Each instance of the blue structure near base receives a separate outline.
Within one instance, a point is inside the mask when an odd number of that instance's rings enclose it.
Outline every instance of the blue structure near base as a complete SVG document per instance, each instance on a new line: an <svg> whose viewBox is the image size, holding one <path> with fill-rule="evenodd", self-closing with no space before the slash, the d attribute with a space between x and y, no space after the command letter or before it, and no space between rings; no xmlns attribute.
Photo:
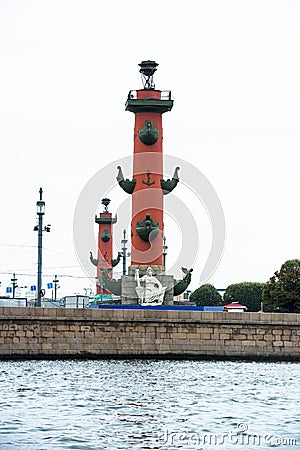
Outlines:
<svg viewBox="0 0 300 450"><path fill-rule="evenodd" d="M139 309L148 310L171 310L184 311L182 310L191 311L202 311L221 312L225 311L223 306L188 306L183 305L177 306L172 305L154 306L129 305L109 305L89 305L88 308L99 309L124 309L141 310Z"/></svg>

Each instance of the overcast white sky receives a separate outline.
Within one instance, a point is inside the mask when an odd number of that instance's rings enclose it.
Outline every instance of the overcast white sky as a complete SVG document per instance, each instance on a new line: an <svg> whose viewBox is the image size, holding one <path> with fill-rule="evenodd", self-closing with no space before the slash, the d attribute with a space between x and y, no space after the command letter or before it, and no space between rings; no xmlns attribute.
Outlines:
<svg viewBox="0 0 300 450"><path fill-rule="evenodd" d="M50 223L53 231L44 234L43 273L44 287L56 273L60 276L61 294L79 292L93 284L82 271L76 257L73 242L73 217L77 200L84 187L99 169L133 153L133 114L124 111L124 104L129 90L142 88L137 64L144 59L155 59L159 64L155 82L158 89L171 89L175 101L173 111L164 115L164 152L192 163L207 177L219 196L226 219L226 244L221 263L208 281L220 289L238 281L267 281L285 260L299 257L299 218L300 78L300 2L296 0L188 0L184 2L157 0L146 2L132 0L107 2L90 0L0 0L0 138L1 160L0 279L3 293L14 271L20 285L36 284L37 260L36 206L39 187L43 186L46 205L45 224ZM210 224L203 206L192 204L199 228L200 250L196 261L192 288L198 287L199 276L208 255L211 237ZM165 219L170 259L176 258L180 239L174 239L173 223ZM114 213L125 198L125 194L114 196L110 209ZM127 225L119 222L115 227L117 237ZM186 200L184 189L179 187L176 195Z"/></svg>

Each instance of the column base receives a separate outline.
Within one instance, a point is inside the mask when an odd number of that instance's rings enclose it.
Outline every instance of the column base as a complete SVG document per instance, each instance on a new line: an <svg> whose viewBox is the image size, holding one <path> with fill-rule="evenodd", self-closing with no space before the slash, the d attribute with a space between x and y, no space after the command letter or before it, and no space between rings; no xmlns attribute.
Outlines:
<svg viewBox="0 0 300 450"><path fill-rule="evenodd" d="M137 283L135 279L135 269L138 268L140 269L140 277L141 276L146 273L147 266L130 266L131 270L128 275L123 275L121 278L121 304L134 305L140 304L140 300L136 291ZM174 278L173 275L166 275L160 272L160 274L155 273L156 278L159 280L163 287L167 287L164 295L163 304L161 305L173 305ZM162 266L157 266L161 271ZM151 266L154 270L155 266ZM145 272L141 272L142 268ZM144 307L147 308L147 306Z"/></svg>

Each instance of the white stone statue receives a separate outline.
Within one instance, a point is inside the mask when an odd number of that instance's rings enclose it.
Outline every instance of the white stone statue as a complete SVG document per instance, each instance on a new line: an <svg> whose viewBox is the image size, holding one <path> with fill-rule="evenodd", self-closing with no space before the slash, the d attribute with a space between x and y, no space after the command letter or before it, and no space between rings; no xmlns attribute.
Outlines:
<svg viewBox="0 0 300 450"><path fill-rule="evenodd" d="M160 282L157 278L153 276L153 271L151 267L148 267L145 275L140 278L139 275L139 269L136 269L135 274L135 279L137 283L136 291L139 298L139 304L145 306L157 306L162 305L165 292L167 288L162 286Z"/></svg>

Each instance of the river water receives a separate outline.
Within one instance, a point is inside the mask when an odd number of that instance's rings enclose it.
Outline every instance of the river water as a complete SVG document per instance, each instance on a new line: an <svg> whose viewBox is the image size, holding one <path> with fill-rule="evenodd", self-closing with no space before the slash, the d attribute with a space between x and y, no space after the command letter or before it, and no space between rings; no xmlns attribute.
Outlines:
<svg viewBox="0 0 300 450"><path fill-rule="evenodd" d="M97 360L61 361L31 361L0 361L0 368L0 450L11 450L122 449L198 449L212 450L271 448L300 449L300 363L270 363L215 361Z"/></svg>

